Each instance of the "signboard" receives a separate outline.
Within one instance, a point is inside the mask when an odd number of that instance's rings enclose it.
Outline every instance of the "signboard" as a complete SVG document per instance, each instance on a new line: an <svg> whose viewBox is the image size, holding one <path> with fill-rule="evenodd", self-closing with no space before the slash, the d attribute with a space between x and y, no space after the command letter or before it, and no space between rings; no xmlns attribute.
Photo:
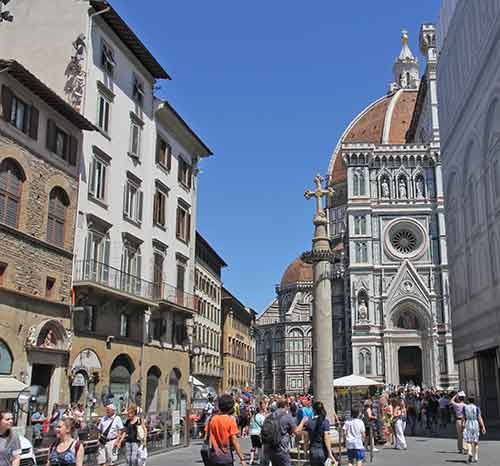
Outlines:
<svg viewBox="0 0 500 466"><path fill-rule="evenodd" d="M180 416L181 418L185 418L187 414L187 400L183 399L181 399Z"/></svg>
<svg viewBox="0 0 500 466"><path fill-rule="evenodd" d="M86 380L84 375L82 372L78 372L74 377L72 382L72 386L75 387L85 387L86 385Z"/></svg>
<svg viewBox="0 0 500 466"><path fill-rule="evenodd" d="M180 444L180 431L181 427L180 420L181 419L180 415L180 411L176 410L175 409L172 413L172 446L175 446Z"/></svg>

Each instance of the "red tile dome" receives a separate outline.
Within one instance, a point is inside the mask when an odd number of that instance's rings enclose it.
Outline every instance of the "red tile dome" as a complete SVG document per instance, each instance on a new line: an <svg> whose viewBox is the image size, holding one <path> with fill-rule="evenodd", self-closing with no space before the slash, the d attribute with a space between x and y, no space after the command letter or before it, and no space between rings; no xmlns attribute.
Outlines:
<svg viewBox="0 0 500 466"><path fill-rule="evenodd" d="M293 261L287 268L281 279L281 286L291 285L296 283L311 282L313 281L313 272L312 265L305 262L299 257Z"/></svg>

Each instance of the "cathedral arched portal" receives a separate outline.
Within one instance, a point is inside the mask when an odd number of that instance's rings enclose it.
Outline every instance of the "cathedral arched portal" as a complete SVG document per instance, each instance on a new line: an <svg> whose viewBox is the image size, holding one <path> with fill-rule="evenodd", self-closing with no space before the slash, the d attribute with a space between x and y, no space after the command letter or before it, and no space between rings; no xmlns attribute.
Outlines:
<svg viewBox="0 0 500 466"><path fill-rule="evenodd" d="M438 374L436 370L437 344L434 334L430 309L424 304L412 299L406 299L396 304L388 313L386 323L386 329L384 333L384 348L386 368L386 382L394 384L404 384L411 383L422 386L436 386L438 382Z"/></svg>

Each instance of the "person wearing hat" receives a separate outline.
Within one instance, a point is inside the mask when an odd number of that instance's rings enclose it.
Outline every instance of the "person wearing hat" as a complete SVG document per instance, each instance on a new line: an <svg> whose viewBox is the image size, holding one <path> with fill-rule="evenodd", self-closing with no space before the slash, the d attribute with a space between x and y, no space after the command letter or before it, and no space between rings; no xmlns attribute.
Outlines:
<svg viewBox="0 0 500 466"><path fill-rule="evenodd" d="M466 453L463 446L463 437L464 421L465 399L466 396L464 391L460 391L454 395L450 402L450 403L454 410L456 422L457 440L457 448L459 453Z"/></svg>
<svg viewBox="0 0 500 466"><path fill-rule="evenodd" d="M102 417L98 424L97 428L99 432L99 443L98 456L97 460L99 465L112 466L117 461L118 451L117 441L124 427L121 418L116 413L114 404L108 404L105 409L105 416Z"/></svg>

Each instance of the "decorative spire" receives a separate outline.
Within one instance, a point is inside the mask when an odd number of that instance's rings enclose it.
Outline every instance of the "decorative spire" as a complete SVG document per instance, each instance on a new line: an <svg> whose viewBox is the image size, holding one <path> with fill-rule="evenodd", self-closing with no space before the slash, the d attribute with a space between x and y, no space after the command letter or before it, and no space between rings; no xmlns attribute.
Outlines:
<svg viewBox="0 0 500 466"><path fill-rule="evenodd" d="M402 30L401 37L402 45L402 49L399 55L398 60L399 61L416 60L411 51L408 45L408 33L406 30Z"/></svg>
<svg viewBox="0 0 500 466"><path fill-rule="evenodd" d="M394 75L394 81L391 85L390 90L393 92L399 89L417 89L420 83L419 76L419 66L417 58L413 54L408 44L409 40L408 37L408 33L406 30L402 30L401 34L402 48L400 53L395 62L393 67Z"/></svg>

